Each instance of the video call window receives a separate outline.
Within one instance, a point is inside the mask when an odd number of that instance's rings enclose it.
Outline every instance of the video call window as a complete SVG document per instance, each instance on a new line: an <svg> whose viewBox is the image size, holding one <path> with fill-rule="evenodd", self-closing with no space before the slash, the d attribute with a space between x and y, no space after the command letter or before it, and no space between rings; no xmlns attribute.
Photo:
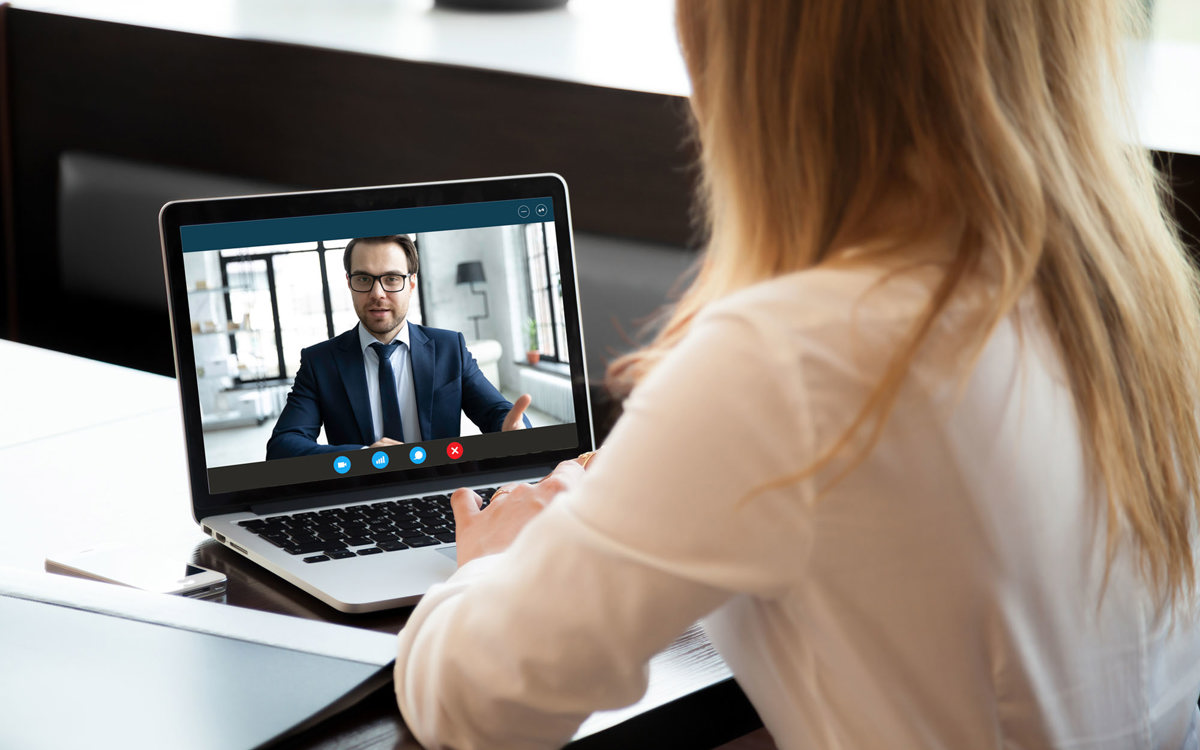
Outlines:
<svg viewBox="0 0 1200 750"><path fill-rule="evenodd" d="M340 335L358 325L342 262L347 239L192 252L184 255L206 457L209 469L264 461L264 446L285 404L305 348ZM462 333L468 348L491 383L510 401L522 393L532 393L535 402L526 415L535 427L573 423L575 418L569 372L555 364L569 361L554 222L544 222L408 234L418 248L420 268L408 314L409 322ZM528 357L531 330L537 331L537 349L546 365L532 364ZM479 431L464 415L461 434L466 437ZM473 267L469 282L464 282L463 267Z"/></svg>

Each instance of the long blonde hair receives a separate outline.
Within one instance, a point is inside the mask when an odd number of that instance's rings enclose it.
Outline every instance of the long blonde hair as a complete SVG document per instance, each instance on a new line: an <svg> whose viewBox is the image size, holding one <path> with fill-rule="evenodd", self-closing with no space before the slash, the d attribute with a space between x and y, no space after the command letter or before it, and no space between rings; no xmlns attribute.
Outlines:
<svg viewBox="0 0 1200 750"><path fill-rule="evenodd" d="M1139 551L1147 580L1167 603L1194 587L1191 537L1200 485L1200 445L1196 415L1200 366L1200 307L1195 274L1163 209L1159 182L1146 151L1124 142L1121 37L1137 17L1117 0L678 0L677 29L693 86L692 107L701 149L701 198L708 239L696 276L648 346L613 363L610 381L631 388L684 336L698 311L711 301L766 278L820 264L844 249L841 239L870 224L873 210L898 187L928 209L880 231L882 240L915 236L935 214L957 216L965 227L955 254L928 306L849 429L822 459L829 460L865 430L862 455L874 444L918 348L956 290L986 261L998 270L999 284L973 340L976 355L990 332L1033 285L1062 354L1076 403L1085 451L1107 519L1109 561L1124 537ZM917 164L927 179L914 182L906 165Z"/></svg>

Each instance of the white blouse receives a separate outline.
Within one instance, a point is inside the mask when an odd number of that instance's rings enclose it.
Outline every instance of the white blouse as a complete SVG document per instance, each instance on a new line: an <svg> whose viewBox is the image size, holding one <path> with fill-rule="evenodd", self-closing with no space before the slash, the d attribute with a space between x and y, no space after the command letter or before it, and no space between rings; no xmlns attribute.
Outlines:
<svg viewBox="0 0 1200 750"><path fill-rule="evenodd" d="M630 396L623 416L577 488L559 498L520 534L510 551L471 562L423 598L400 636L395 685L401 710L414 735L429 748L530 748L560 746L591 711L634 703L646 688L646 661L699 617L781 748L1197 748L1200 630L1192 614L1160 618L1127 550L1119 553L1103 596L1105 517L1087 483L1074 407L1058 357L1031 299L995 330L965 381L946 377L946 364L964 353L955 335L971 317L970 295L962 295L941 319L915 362L873 450L839 482L830 484L845 464L765 487L808 466L843 433L928 298L936 278L931 272L888 275L879 267L808 270L754 286L709 307L677 348Z"/></svg>

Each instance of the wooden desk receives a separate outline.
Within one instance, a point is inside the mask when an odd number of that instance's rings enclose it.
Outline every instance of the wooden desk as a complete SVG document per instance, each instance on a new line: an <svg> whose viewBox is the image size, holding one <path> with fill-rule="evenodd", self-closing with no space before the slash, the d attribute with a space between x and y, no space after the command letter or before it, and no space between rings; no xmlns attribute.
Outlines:
<svg viewBox="0 0 1200 750"><path fill-rule="evenodd" d="M340 613L207 538L192 521L177 391L174 379L0 340L0 507L7 517L0 529L0 565L42 571L45 555L76 550L99 544L137 544L149 539L168 539L199 564L224 572L229 580L227 604L394 633L405 624L410 608L356 616ZM731 679L637 716L575 744L581 748L667 747L674 748L709 748L757 729L762 723ZM292 740L287 748L418 748L405 728L389 686L348 711ZM741 750L774 746L760 733L727 746ZM692 658L707 645L695 640L685 645Z"/></svg>

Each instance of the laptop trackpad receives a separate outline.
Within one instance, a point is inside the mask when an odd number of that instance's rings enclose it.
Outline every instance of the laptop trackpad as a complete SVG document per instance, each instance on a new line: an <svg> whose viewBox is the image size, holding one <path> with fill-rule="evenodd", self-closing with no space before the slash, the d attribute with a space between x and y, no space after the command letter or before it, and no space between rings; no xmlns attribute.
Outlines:
<svg viewBox="0 0 1200 750"><path fill-rule="evenodd" d="M436 551L439 552L457 562L456 545L451 545L438 548Z"/></svg>

